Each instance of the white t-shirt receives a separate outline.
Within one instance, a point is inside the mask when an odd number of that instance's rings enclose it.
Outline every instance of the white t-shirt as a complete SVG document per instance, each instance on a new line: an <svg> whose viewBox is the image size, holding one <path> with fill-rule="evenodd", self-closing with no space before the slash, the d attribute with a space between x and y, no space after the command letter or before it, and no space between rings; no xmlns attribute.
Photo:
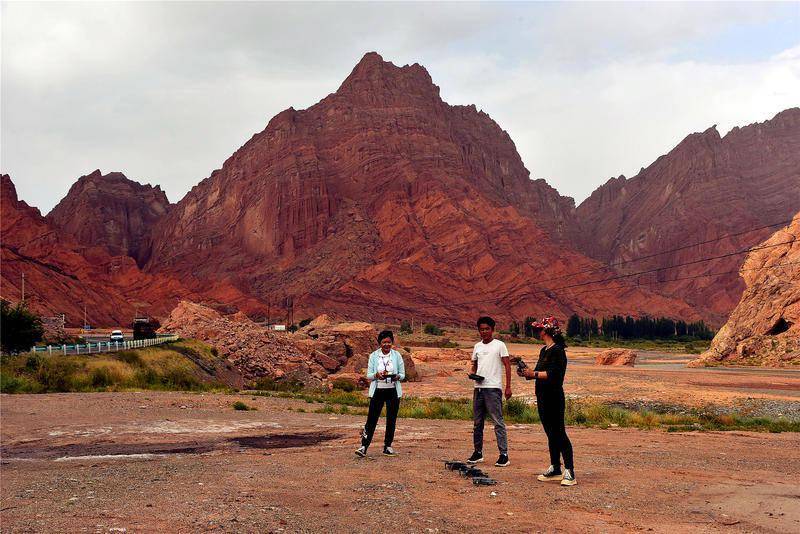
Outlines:
<svg viewBox="0 0 800 534"><path fill-rule="evenodd" d="M388 354L384 354L381 352L378 357L377 367L377 371L384 371L390 374L396 373L392 358L392 351ZM386 389L395 388L395 384L390 377L377 382L377 389Z"/></svg>
<svg viewBox="0 0 800 534"><path fill-rule="evenodd" d="M509 357L509 353L504 342L494 338L491 342L487 343L480 341L475 344L472 356L472 360L478 362L477 369L477 374L484 377L483 382L475 382L475 388L496 388L503 389L503 372L504 366L501 360L504 357Z"/></svg>

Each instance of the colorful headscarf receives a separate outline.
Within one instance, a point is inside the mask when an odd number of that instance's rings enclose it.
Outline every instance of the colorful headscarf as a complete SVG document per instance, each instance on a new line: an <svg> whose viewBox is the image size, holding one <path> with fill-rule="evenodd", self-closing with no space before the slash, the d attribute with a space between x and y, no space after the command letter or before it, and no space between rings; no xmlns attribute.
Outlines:
<svg viewBox="0 0 800 534"><path fill-rule="evenodd" d="M554 316L549 316L544 318L540 321L534 321L531 326L535 329L539 329L543 330L552 337L561 334L560 323Z"/></svg>

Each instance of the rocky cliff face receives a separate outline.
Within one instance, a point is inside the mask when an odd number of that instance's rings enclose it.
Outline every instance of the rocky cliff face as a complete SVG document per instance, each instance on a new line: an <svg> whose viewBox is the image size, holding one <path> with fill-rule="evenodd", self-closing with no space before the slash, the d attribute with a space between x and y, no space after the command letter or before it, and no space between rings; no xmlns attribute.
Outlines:
<svg viewBox="0 0 800 534"><path fill-rule="evenodd" d="M165 194L158 186L142 185L125 177L122 173L114 172L104 175L98 170L81 177L70 189L68 193L46 217L65 234L71 236L82 245L106 247L112 255L129 255L142 264L148 259L148 244L150 232L154 224L168 212L170 204Z"/></svg>
<svg viewBox="0 0 800 534"><path fill-rule="evenodd" d="M740 234L723 239L619 266L621 272L649 270L746 249L768 237L778 226L750 231L773 223L788 221L800 208L800 108L793 108L777 114L772 120L734 129L722 138L714 127L704 132L689 135L676 148L629 180L623 176L609 180L576 209L578 223L571 237L583 252L604 262L615 263L650 255L730 234ZM661 282L678 278L682 280L657 285L663 292L694 304L708 317L723 318L736 304L744 287L736 272L746 256L741 254L650 274L641 278L641 283ZM713 273L725 274L704 277Z"/></svg>
<svg viewBox="0 0 800 534"><path fill-rule="evenodd" d="M550 312L562 315L574 311L590 315L611 312L695 315L685 304L629 286L592 285L561 290L560 286L595 280L603 272L560 278L564 274L600 265L577 252L559 238L574 221L574 204L540 180L532 182L509 136L487 115L472 106L451 106L442 101L426 70L417 64L398 68L374 53L367 54L337 91L304 111L289 109L281 113L182 200L156 225L147 272L173 274L198 290L213 280L223 280L264 302L294 297L295 308L308 316L324 310L346 317L374 320L399 319L414 315L448 321L472 320L478 311L506 318Z"/></svg>
<svg viewBox="0 0 800 534"><path fill-rule="evenodd" d="M783 366L800 364L800 214L797 214L788 227L780 229L763 244L773 246L752 252L748 256L741 269L741 276L746 288L740 301L732 312L728 321L715 336L709 349L692 365L711 365L722 364L745 365Z"/></svg>
<svg viewBox="0 0 800 534"><path fill-rule="evenodd" d="M155 276L143 274L129 256L111 256L104 247L89 247L81 245L59 231L35 209L18 199L15 187L7 174L0 177L0 221L2 236L2 297L16 302L21 298L22 274L25 274L25 299L33 310L45 315L67 314L67 324L74 326L82 324L84 304L90 324L111 325L129 325L138 307L143 312L155 314L166 313L174 304L178 295L190 294L180 283L168 276Z"/></svg>

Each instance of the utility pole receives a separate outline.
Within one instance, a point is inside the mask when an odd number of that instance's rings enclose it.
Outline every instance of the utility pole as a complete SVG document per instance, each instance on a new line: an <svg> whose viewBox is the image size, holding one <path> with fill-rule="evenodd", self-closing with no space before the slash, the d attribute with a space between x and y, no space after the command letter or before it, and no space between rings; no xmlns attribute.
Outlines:
<svg viewBox="0 0 800 534"><path fill-rule="evenodd" d="M25 274L24 272L20 275L22 276L21 289L21 301L24 305L25 299Z"/></svg>
<svg viewBox="0 0 800 534"><path fill-rule="evenodd" d="M87 317L86 306L84 303L84 317L83 326L84 330L86 330L87 322Z"/></svg>

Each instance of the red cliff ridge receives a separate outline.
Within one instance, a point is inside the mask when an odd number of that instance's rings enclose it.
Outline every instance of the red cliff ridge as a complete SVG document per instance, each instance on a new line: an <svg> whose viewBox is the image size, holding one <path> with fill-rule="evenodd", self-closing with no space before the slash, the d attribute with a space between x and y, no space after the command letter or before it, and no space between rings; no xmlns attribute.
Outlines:
<svg viewBox="0 0 800 534"><path fill-rule="evenodd" d="M89 246L105 246L112 255L129 255L142 264L147 260L147 246L152 226L169 211L170 204L164 192L157 186L143 185L128 179L123 173L114 172L104 175L98 170L81 177L73 184L68 193L46 217L65 234L73 237L78 243Z"/></svg>
<svg viewBox="0 0 800 534"><path fill-rule="evenodd" d="M614 264L731 234L742 234L619 266L617 270L626 273L655 269L743 250L761 242L800 211L800 107L778 113L772 120L732 130L722 138L714 127L688 136L679 145L631 179L613 178L599 188L576 209L578 221L571 238L583 252L601 261ZM640 279L641 283L661 282L680 278L684 280L657 284L664 293L689 302L714 322L722 322L738 301L745 287L737 272L744 260L745 253L650 274ZM762 228L773 223L783 223L769 228Z"/></svg>

